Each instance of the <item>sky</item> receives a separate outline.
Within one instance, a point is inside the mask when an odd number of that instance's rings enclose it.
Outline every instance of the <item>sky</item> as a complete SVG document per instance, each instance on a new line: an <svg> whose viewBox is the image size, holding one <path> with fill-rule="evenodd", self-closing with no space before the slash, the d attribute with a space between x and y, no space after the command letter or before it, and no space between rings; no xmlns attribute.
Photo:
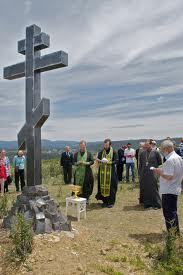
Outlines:
<svg viewBox="0 0 183 275"><path fill-rule="evenodd" d="M0 0L0 32L1 36L0 51L0 103L1 107L0 124L0 140L16 140L17 134L25 122L25 79L3 80L3 68L16 63L24 61L24 56L17 52L17 41L25 38L25 27L34 24L41 27L42 31L50 35L51 40L50 48L42 51L42 55L59 50L63 50L68 53L69 61L68 67L42 73L42 96L51 99L51 115L42 128L42 138L54 140L77 140L98 141L109 137L113 140L144 138L150 137L155 138L163 138L169 136L175 137L183 135L182 123L183 106L183 18L182 14L183 6L183 0L66 0Z"/></svg>

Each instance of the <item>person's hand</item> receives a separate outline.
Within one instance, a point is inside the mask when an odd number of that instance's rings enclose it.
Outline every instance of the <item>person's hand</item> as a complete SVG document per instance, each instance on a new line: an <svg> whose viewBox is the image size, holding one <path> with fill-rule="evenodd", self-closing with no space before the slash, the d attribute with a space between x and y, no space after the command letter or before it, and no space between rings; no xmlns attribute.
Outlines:
<svg viewBox="0 0 183 275"><path fill-rule="evenodd" d="M162 173L162 172L161 168L154 168L153 170L156 174L161 175Z"/></svg>
<svg viewBox="0 0 183 275"><path fill-rule="evenodd" d="M101 163L102 161L98 158L96 158L96 162Z"/></svg>
<svg viewBox="0 0 183 275"><path fill-rule="evenodd" d="M89 165L91 163L83 161L82 164L85 165Z"/></svg>

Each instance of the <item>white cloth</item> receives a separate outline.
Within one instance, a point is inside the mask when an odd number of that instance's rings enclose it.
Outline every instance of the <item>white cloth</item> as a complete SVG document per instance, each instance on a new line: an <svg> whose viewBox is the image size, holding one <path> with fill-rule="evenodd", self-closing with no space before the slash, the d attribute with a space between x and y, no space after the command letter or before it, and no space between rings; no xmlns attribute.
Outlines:
<svg viewBox="0 0 183 275"><path fill-rule="evenodd" d="M179 195L181 192L181 184L183 177L183 161L181 157L174 151L173 150L166 158L166 162L163 164L162 169L164 175L173 176L173 179L171 180L167 180L160 176L160 193L163 194L170 194Z"/></svg>
<svg viewBox="0 0 183 275"><path fill-rule="evenodd" d="M126 163L134 163L135 159L135 150L133 148L127 149L129 148L125 149L124 154L124 155L126 158Z"/></svg>
<svg viewBox="0 0 183 275"><path fill-rule="evenodd" d="M104 158L101 160L103 163L107 163L108 161L108 159Z"/></svg>

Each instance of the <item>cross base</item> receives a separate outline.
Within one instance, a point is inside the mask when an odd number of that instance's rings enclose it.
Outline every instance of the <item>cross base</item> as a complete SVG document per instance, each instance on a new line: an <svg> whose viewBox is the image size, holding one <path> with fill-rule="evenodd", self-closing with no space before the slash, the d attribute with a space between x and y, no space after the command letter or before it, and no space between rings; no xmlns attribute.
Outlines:
<svg viewBox="0 0 183 275"><path fill-rule="evenodd" d="M10 229L16 220L16 213L22 213L27 221L31 222L33 229L36 234L46 233L50 233L53 231L71 231L71 224L65 216L61 213L59 209L59 205L48 195L48 191L40 185L35 186L25 186L22 194L18 195L16 200L7 216L4 218L3 223L4 228Z"/></svg>

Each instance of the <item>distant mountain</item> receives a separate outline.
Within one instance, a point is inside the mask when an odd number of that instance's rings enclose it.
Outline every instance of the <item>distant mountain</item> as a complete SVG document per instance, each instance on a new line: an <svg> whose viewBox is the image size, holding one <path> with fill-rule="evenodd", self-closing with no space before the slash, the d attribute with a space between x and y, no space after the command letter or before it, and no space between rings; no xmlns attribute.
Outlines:
<svg viewBox="0 0 183 275"><path fill-rule="evenodd" d="M74 151L78 146L79 142L75 141L70 141L58 140L54 141L42 139L42 147L43 151L55 150L63 150L63 148L67 145L69 145ZM133 140L129 140L113 141L113 146L116 150L117 149L123 144L127 144L129 141L135 149L136 148L137 148L139 144L140 141L144 141L144 139L135 139ZM11 150L15 151L17 148L17 141L0 141L0 148L4 148L7 150ZM101 149L103 144L103 141L98 141L94 142L88 142L87 145L88 150L95 152ZM180 138L173 138L173 139L178 145L180 142ZM159 146L162 141L163 140L157 140Z"/></svg>
<svg viewBox="0 0 183 275"><path fill-rule="evenodd" d="M0 141L0 149L3 148L7 149L8 150L15 150L17 147L17 141Z"/></svg>
<svg viewBox="0 0 183 275"><path fill-rule="evenodd" d="M67 145L73 147L77 146L78 142L74 141L70 141L58 140L54 141L48 140L43 139L42 142L42 147L43 151L45 148L45 150L52 149L61 149L65 147Z"/></svg>
<svg viewBox="0 0 183 275"><path fill-rule="evenodd" d="M56 149L63 148L67 145L72 146L72 147L78 144L78 142L74 141L64 141L58 140L60 141L55 141L47 140L43 139L42 142L42 148L43 150ZM16 150L18 146L17 141L0 141L0 149L3 148L7 149L8 150Z"/></svg>

